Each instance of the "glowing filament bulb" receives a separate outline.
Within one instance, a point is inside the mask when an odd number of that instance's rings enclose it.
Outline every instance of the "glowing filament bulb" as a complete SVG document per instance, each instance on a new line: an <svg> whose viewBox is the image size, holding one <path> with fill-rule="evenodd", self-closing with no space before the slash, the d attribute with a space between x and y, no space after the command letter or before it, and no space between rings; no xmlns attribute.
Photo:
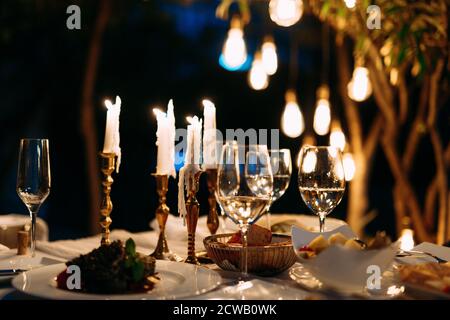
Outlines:
<svg viewBox="0 0 450 320"><path fill-rule="evenodd" d="M400 239L400 249L405 251L412 250L414 247L414 241L413 234L413 230L409 229L403 229Z"/></svg>
<svg viewBox="0 0 450 320"><path fill-rule="evenodd" d="M277 70L278 64L276 48L275 44L272 38L271 37L267 37L264 42L262 46L262 60L263 66L265 70L268 75L274 75Z"/></svg>
<svg viewBox="0 0 450 320"><path fill-rule="evenodd" d="M244 35L239 18L235 17L231 20L231 26L222 50L223 60L227 67L231 69L237 69L244 64L247 58L247 51L245 42L243 36Z"/></svg>
<svg viewBox="0 0 450 320"><path fill-rule="evenodd" d="M263 63L261 57L261 52L256 52L255 55L252 65L252 66L249 72L249 76L248 79L250 87L255 90L262 90L267 88L268 84L268 76L264 68Z"/></svg>
<svg viewBox="0 0 450 320"><path fill-rule="evenodd" d="M342 151L344 150L346 143L346 139L344 134L340 128L341 127L337 127L337 128L332 129L330 136L330 146L333 146L339 149Z"/></svg>
<svg viewBox="0 0 450 320"><path fill-rule="evenodd" d="M347 181L351 181L354 177L356 170L355 161L354 163L353 155L350 153L345 153L343 156L343 164L345 179Z"/></svg>
<svg viewBox="0 0 450 320"><path fill-rule="evenodd" d="M315 168L317 161L317 157L315 153L313 152L308 152L303 158L303 160L301 164L302 169L302 173L311 173Z"/></svg>
<svg viewBox="0 0 450 320"><path fill-rule="evenodd" d="M269 4L269 11L271 20L280 26L287 27L291 26L300 20L302 16L303 12L303 0L271 0Z"/></svg>
<svg viewBox="0 0 450 320"><path fill-rule="evenodd" d="M353 100L359 102L366 100L370 96L372 92L372 88L371 83L369 77L369 72L367 68L363 67L356 67L353 73L353 76L347 87L348 91L348 96Z"/></svg>
<svg viewBox="0 0 450 320"><path fill-rule="evenodd" d="M344 0L345 4L347 8L352 9L354 8L356 4L356 0Z"/></svg>
<svg viewBox="0 0 450 320"><path fill-rule="evenodd" d="M286 102L285 109L282 116L282 130L284 134L291 138L295 138L300 136L304 130L304 119L296 98L295 92L292 90L288 90L286 93Z"/></svg>
<svg viewBox="0 0 450 320"><path fill-rule="evenodd" d="M329 128L331 119L331 115L329 101L324 99L320 99L317 103L314 115L314 120L313 125L315 132L319 135L325 135L329 132Z"/></svg>

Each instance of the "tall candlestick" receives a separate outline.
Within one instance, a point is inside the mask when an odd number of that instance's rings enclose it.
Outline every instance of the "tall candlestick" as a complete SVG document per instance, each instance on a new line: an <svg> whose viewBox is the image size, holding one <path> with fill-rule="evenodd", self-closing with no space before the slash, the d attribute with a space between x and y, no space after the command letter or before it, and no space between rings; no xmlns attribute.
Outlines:
<svg viewBox="0 0 450 320"><path fill-rule="evenodd" d="M121 161L120 135L119 128L119 120L121 109L121 100L119 96L116 96L116 100L114 105L110 100L105 100L105 105L107 108L107 116L104 142L103 153L114 153L117 157L116 172L119 172L119 169Z"/></svg>
<svg viewBox="0 0 450 320"><path fill-rule="evenodd" d="M203 160L205 169L212 169L216 168L216 109L214 105L210 100L204 99L202 103L204 107L204 125L203 148Z"/></svg>

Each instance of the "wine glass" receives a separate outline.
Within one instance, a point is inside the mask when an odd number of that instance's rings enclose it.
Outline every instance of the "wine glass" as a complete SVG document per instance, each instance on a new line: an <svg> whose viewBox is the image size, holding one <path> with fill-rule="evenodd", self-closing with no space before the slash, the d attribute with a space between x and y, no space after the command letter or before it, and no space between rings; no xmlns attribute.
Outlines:
<svg viewBox="0 0 450 320"><path fill-rule="evenodd" d="M267 148L255 145L248 146L248 151L246 155L246 146L238 145L236 141L232 141L227 143L223 146L221 159L218 170L218 185L217 189L219 194L218 199L222 208L227 216L233 221L238 223L240 227L242 238L242 245L240 269L243 278L247 277L247 234L249 226L257 220L264 212L269 205L273 186L273 180Z"/></svg>
<svg viewBox="0 0 450 320"><path fill-rule="evenodd" d="M273 190L272 194L271 205L281 197L285 192L289 186L292 172L292 167L291 154L289 149L273 149L269 151L272 171L273 173ZM270 212L270 205L268 211L266 215L267 217L268 229L271 229Z"/></svg>
<svg viewBox="0 0 450 320"><path fill-rule="evenodd" d="M331 146L304 146L301 151L300 159L298 180L300 193L307 206L319 217L320 227L320 232L324 232L326 216L338 205L342 198L345 190L345 183L344 172L341 153L339 149Z"/></svg>
<svg viewBox="0 0 450 320"><path fill-rule="evenodd" d="M35 257L36 239L36 217L41 205L46 199L50 193L51 181L49 155L49 141L46 139L21 139L20 144L19 157L17 179L16 190L19 196L28 209L31 219L31 255Z"/></svg>

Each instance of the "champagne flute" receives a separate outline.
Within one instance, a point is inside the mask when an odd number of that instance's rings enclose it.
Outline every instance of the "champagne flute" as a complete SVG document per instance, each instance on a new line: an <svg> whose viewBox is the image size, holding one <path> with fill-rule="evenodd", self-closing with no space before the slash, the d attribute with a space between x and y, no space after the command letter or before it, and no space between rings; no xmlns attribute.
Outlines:
<svg viewBox="0 0 450 320"><path fill-rule="evenodd" d="M292 172L292 165L291 154L289 149L273 149L269 151L272 171L273 173L273 190L272 194L271 205L281 197L285 192L289 186ZM271 230L270 211L270 205L268 211L266 215L267 217L268 229Z"/></svg>
<svg viewBox="0 0 450 320"><path fill-rule="evenodd" d="M247 234L249 226L257 220L264 212L270 203L270 197L273 180L271 174L270 163L267 148L259 148L259 146L249 146L250 153L245 154L245 146L239 146L236 141L226 142L222 150L222 155L218 170L218 189L219 194L218 198L222 208L227 216L233 221L239 224L242 236L242 245L240 269L242 278L247 278ZM250 186L252 184L261 186L256 191L258 194L252 191ZM255 153L251 153L253 149Z"/></svg>
<svg viewBox="0 0 450 320"><path fill-rule="evenodd" d="M320 147L314 146L304 146L301 151L298 180L300 193L305 203L319 218L320 228L320 232L324 232L325 228L325 217L338 205L342 198L345 190L345 182L341 151L336 147L327 146Z"/></svg>
<svg viewBox="0 0 450 320"><path fill-rule="evenodd" d="M36 239L36 218L41 205L46 199L50 193L51 181L49 155L49 141L46 139L21 139L20 144L19 157L17 179L16 190L19 196L28 209L31 220L31 255L35 257Z"/></svg>

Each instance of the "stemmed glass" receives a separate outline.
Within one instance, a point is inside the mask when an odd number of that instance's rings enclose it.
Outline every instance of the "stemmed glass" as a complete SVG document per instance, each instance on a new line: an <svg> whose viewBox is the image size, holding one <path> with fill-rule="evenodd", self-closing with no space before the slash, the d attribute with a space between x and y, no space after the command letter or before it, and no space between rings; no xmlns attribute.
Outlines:
<svg viewBox="0 0 450 320"><path fill-rule="evenodd" d="M49 155L49 141L46 139L21 139L20 144L19 157L17 179L16 190L19 196L28 209L31 219L31 255L35 257L36 239L36 218L40 207L50 193L51 181Z"/></svg>
<svg viewBox="0 0 450 320"><path fill-rule="evenodd" d="M271 196L273 185L273 179L267 147L259 145L251 145L246 148L246 146L238 145L236 141L232 141L227 143L223 146L221 159L218 170L218 199L222 208L227 216L234 222L239 224L242 236L242 245L240 269L243 278L247 277L247 234L249 226L257 220L265 211L270 203ZM248 149L247 153L244 152Z"/></svg>
<svg viewBox="0 0 450 320"><path fill-rule="evenodd" d="M269 152L273 177L273 190L272 194L271 205L281 197L285 192L289 186L292 172L292 167L291 154L289 149L273 149L268 151ZM267 217L268 229L271 230L270 211L270 205L268 211L266 215Z"/></svg>
<svg viewBox="0 0 450 320"><path fill-rule="evenodd" d="M331 146L304 146L301 151L298 178L299 189L302 197L307 206L319 217L320 227L320 232L324 232L325 228L325 217L338 205L342 198L345 190L345 183L344 172L341 153L339 149Z"/></svg>

